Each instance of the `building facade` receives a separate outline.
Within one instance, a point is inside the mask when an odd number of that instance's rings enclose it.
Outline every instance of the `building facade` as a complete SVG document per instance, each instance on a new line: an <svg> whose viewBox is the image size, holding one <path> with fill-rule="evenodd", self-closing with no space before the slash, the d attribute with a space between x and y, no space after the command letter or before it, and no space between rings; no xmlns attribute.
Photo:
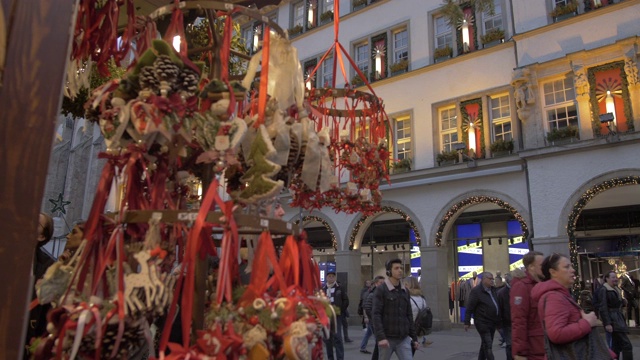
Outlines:
<svg viewBox="0 0 640 360"><path fill-rule="evenodd" d="M482 7L487 1L444 3L438 0L341 0L339 4L339 40L371 83L376 94L382 98L391 121L390 147L393 161L407 166L392 167L391 184L383 184L383 211L373 216L334 214L332 210L308 212L290 208L285 218L306 224L319 261L335 261L339 279L347 284L354 311L363 281L384 273L385 260L397 257L404 258L409 272L421 269L423 289L439 327L446 328L461 318L458 286L482 270L504 273L520 265L521 256L532 248L547 254L554 252L570 254L586 289L594 276L611 268L638 269L640 197L640 143L640 86L638 71L640 1L549 0L535 1L494 0L492 11ZM333 76L333 59L319 60L334 41L333 11L337 8L332 0L288 1L262 11L290 33L306 75L318 65L314 87L329 85ZM346 82L358 84L355 70L347 66L347 79L338 73L336 87L343 87ZM251 45L258 29L255 23L244 23L243 35Z"/></svg>

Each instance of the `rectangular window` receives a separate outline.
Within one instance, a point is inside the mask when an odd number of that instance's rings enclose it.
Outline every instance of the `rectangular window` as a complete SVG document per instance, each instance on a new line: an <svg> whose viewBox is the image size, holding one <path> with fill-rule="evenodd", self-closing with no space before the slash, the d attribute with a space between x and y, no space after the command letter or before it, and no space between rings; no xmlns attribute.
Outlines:
<svg viewBox="0 0 640 360"><path fill-rule="evenodd" d="M333 59L331 58L325 58L324 62L322 64L322 74L320 87L332 87L333 77Z"/></svg>
<svg viewBox="0 0 640 360"><path fill-rule="evenodd" d="M293 5L293 16L292 27L299 26L300 26L304 27L305 13L305 6L304 2L298 2Z"/></svg>
<svg viewBox="0 0 640 360"><path fill-rule="evenodd" d="M370 60L369 44L367 42L356 45L355 50L355 61L358 68L362 71L365 76L368 76L369 72Z"/></svg>
<svg viewBox="0 0 640 360"><path fill-rule="evenodd" d="M566 6L572 1L570 0L554 0L555 6L555 7L562 6Z"/></svg>
<svg viewBox="0 0 640 360"><path fill-rule="evenodd" d="M452 145L459 142L458 140L457 121L457 116L455 107L446 109L440 110L440 123L441 125L440 130L442 147L442 151L449 152L453 150Z"/></svg>
<svg viewBox="0 0 640 360"><path fill-rule="evenodd" d="M549 129L562 128L570 126L578 126L577 110L575 104L575 95L572 78L567 78L548 82L543 84L543 88L545 107Z"/></svg>
<svg viewBox="0 0 640 360"><path fill-rule="evenodd" d="M512 139L511 116L509 95L504 95L502 96L492 97L490 102L491 104L491 118L493 133L493 141L500 140L508 141Z"/></svg>
<svg viewBox="0 0 640 360"><path fill-rule="evenodd" d="M328 11L333 11L334 9L334 0L323 0L321 1L322 7L322 13L324 13Z"/></svg>
<svg viewBox="0 0 640 360"><path fill-rule="evenodd" d="M399 117L394 118L395 132L394 136L396 148L395 159L399 160L408 159L412 159L412 142L411 119L410 115L397 116Z"/></svg>
<svg viewBox="0 0 640 360"><path fill-rule="evenodd" d="M494 0L494 14L492 15L488 12L483 13L483 17L484 35L488 32L493 29L502 29L502 17L501 0Z"/></svg>
<svg viewBox="0 0 640 360"><path fill-rule="evenodd" d="M406 28L397 31L393 33L393 43L394 59L394 63L403 60L408 60L409 42L408 36L408 32Z"/></svg>
<svg viewBox="0 0 640 360"><path fill-rule="evenodd" d="M453 48L453 33L451 27L444 16L439 16L434 19L435 49L448 47Z"/></svg>

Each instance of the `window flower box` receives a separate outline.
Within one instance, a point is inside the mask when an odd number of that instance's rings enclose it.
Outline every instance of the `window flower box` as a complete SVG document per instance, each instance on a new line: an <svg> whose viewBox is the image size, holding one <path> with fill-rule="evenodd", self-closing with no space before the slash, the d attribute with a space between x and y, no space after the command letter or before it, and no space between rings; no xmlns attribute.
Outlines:
<svg viewBox="0 0 640 360"><path fill-rule="evenodd" d="M391 173L394 174L403 173L411 171L412 166L412 162L410 158L403 158L405 159L398 160L392 163L391 166Z"/></svg>
<svg viewBox="0 0 640 360"><path fill-rule="evenodd" d="M446 152L443 151L437 155L436 159L439 166L443 166L455 164L459 157L459 155L456 151L452 151Z"/></svg>
<svg viewBox="0 0 640 360"><path fill-rule="evenodd" d="M364 81L360 76L356 74L351 80L351 85L356 87L364 85Z"/></svg>
<svg viewBox="0 0 640 360"><path fill-rule="evenodd" d="M401 60L389 66L390 70L392 76L400 74L407 72L409 63L408 64L408 60L404 59Z"/></svg>
<svg viewBox="0 0 640 360"><path fill-rule="evenodd" d="M303 32L303 28L302 25L296 25L289 29L288 28L288 33L290 36L294 36L302 33Z"/></svg>
<svg viewBox="0 0 640 360"><path fill-rule="evenodd" d="M499 139L495 141L490 145L490 149L493 156L494 157L506 156L511 154L514 148L514 144L512 140L506 141L503 140L503 139Z"/></svg>
<svg viewBox="0 0 640 360"><path fill-rule="evenodd" d="M555 22L561 21L567 18L575 16L577 14L578 4L576 0L572 0L565 5L557 5L554 9L549 15L553 17Z"/></svg>
<svg viewBox="0 0 640 360"><path fill-rule="evenodd" d="M503 42L504 40L505 35L504 30L503 30L499 28L494 28L490 30L487 33L481 37L481 40L484 48L487 48L498 44Z"/></svg>
<svg viewBox="0 0 640 360"><path fill-rule="evenodd" d="M321 24L325 24L330 22L333 21L334 14L333 11L326 11L320 15L320 22Z"/></svg>
<svg viewBox="0 0 640 360"><path fill-rule="evenodd" d="M447 46L444 47L435 49L434 54L434 61L437 63L444 60L451 58L453 52L451 47Z"/></svg>
<svg viewBox="0 0 640 360"><path fill-rule="evenodd" d="M546 138L548 143L552 145L562 145L579 141L578 140L578 128L575 126L570 126L566 127L560 128L555 128L548 132Z"/></svg>
<svg viewBox="0 0 640 360"><path fill-rule="evenodd" d="M367 0L354 0L353 3L353 10L354 12L366 7L367 3Z"/></svg>

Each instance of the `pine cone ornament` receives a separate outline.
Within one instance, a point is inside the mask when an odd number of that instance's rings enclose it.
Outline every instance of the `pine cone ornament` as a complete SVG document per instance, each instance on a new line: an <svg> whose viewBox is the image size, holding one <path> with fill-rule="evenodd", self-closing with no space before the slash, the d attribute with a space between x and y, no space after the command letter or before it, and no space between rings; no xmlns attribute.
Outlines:
<svg viewBox="0 0 640 360"><path fill-rule="evenodd" d="M140 88L143 90L149 90L155 93L157 93L160 85L160 81L156 77L155 72L155 68L150 66L144 66L140 72L139 79Z"/></svg>
<svg viewBox="0 0 640 360"><path fill-rule="evenodd" d="M166 97L173 84L179 76L180 70L178 66L173 62L169 56L165 55L161 55L156 58L153 64L155 76L160 82L160 89L161 95Z"/></svg>
<svg viewBox="0 0 640 360"><path fill-rule="evenodd" d="M187 96L192 96L198 92L199 75L191 69L186 68L179 73L178 79L174 85L172 90L176 92L184 91L189 95Z"/></svg>

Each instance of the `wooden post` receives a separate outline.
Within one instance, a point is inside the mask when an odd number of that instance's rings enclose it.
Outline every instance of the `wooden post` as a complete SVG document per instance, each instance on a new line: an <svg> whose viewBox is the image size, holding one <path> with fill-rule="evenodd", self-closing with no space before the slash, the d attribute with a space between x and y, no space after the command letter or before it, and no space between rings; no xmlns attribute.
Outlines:
<svg viewBox="0 0 640 360"><path fill-rule="evenodd" d="M78 0L0 0L6 19L8 36L5 68L0 85L0 169L0 208L3 215L0 219L2 234L0 238L0 279L3 289L0 293L0 353L4 359L22 359L24 339L26 333L27 309L30 300L31 266L36 243L37 226L53 139L56 117L60 110L62 85L69 52L74 6Z"/></svg>

